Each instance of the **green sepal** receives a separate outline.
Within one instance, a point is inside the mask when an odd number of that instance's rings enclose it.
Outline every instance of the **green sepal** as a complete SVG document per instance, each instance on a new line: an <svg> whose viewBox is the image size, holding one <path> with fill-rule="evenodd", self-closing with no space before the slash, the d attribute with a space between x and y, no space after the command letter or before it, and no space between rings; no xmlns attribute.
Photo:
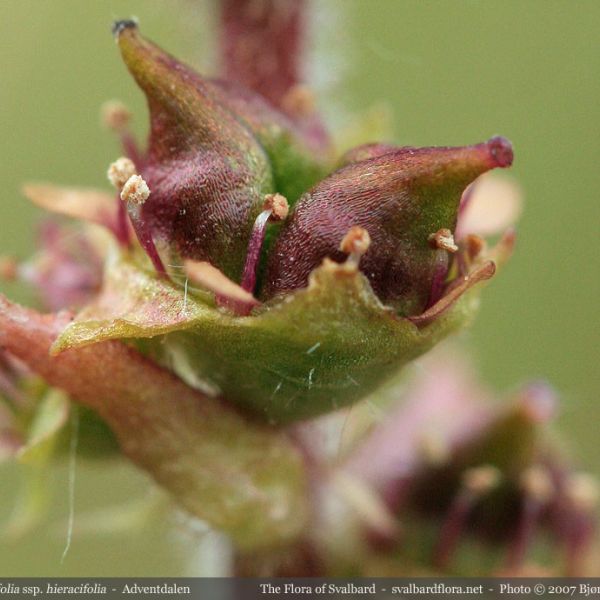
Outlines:
<svg viewBox="0 0 600 600"><path fill-rule="evenodd" d="M468 292L430 321L418 325L397 316L377 299L365 277L352 266L325 261L311 276L309 286L272 305L263 305L250 317L235 317L212 306L190 289L187 294L176 285L136 266L123 258L108 269L103 291L95 303L85 308L58 338L51 350L55 353L71 348L111 339L150 338L168 365L189 381L191 373L199 384L220 391L229 401L262 415L272 422L282 423L312 417L358 401L374 390L408 362L426 351L451 332L468 322L478 303L477 297Z"/></svg>

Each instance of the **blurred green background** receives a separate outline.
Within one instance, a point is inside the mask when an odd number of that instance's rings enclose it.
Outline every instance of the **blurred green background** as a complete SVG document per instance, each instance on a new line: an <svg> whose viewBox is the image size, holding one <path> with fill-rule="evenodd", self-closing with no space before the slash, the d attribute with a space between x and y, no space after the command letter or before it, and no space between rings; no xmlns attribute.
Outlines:
<svg viewBox="0 0 600 600"><path fill-rule="evenodd" d="M324 110L340 128L355 113L379 101L387 101L395 117L395 141L415 145L456 145L480 141L501 133L513 141L517 153L513 173L524 187L526 200L516 255L503 273L487 289L478 322L466 336L482 372L497 389L508 390L531 377L547 377L560 392L563 400L559 426L570 434L574 451L585 466L600 474L600 457L597 442L600 369L598 365L600 262L598 253L600 132L600 50L597 33L600 22L599 1L514 0L494 3L477 1L435 2L384 0L314 0L316 15L309 55L310 69ZM120 98L136 112L136 130L144 132L145 104L121 63L108 29L113 18L138 16L144 32L175 54L206 71L214 68L211 32L214 28L213 2L185 0L52 0L3 0L0 4L0 171L4 208L0 238L0 251L25 257L32 248L35 224L41 215L18 194L21 182L31 180L105 186L105 167L119 154L115 141L99 124L99 107L105 99ZM18 543L0 540L0 576L31 574L78 575L169 575L199 573L196 559L162 521L132 535L76 535L64 564L59 561L65 542L63 521L67 513L67 470L61 467L52 472L56 490L49 523ZM80 460L77 470L75 518L89 509L143 497L148 487L145 477L127 465L107 463L90 464ZM8 518L18 477L13 467L0 469L0 519ZM2 284L1 289L22 300L28 298L25 290Z"/></svg>

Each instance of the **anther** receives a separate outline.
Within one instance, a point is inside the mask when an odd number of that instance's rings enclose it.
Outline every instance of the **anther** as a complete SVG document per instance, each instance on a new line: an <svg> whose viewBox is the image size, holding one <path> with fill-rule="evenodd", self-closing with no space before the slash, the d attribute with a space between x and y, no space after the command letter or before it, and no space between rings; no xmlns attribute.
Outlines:
<svg viewBox="0 0 600 600"><path fill-rule="evenodd" d="M121 157L110 165L107 172L107 176L111 184L120 192L131 177L136 175L136 167L132 160L125 157Z"/></svg>
<svg viewBox="0 0 600 600"><path fill-rule="evenodd" d="M541 503L547 503L551 498L555 490L554 485L548 471L543 467L537 466L533 466L521 473L520 482L521 487L527 496Z"/></svg>
<svg viewBox="0 0 600 600"><path fill-rule="evenodd" d="M265 197L263 207L263 211L271 211L270 218L275 221L281 221L286 219L289 213L289 205L287 199L282 195L278 193L273 194L267 194Z"/></svg>
<svg viewBox="0 0 600 600"><path fill-rule="evenodd" d="M150 195L150 190L144 179L139 175L133 175L130 176L122 188L120 195L121 199L128 204L134 204L139 206L143 205Z"/></svg>
<svg viewBox="0 0 600 600"><path fill-rule="evenodd" d="M271 221L281 221L286 219L289 212L289 205L287 199L279 193L267 194L264 199L263 209L256 219L251 234L241 283L241 287L250 293L253 293L256 282L256 275L266 231L267 223Z"/></svg>
<svg viewBox="0 0 600 600"><path fill-rule="evenodd" d="M600 487L597 480L591 475L586 473L578 473L571 475L566 486L566 494L569 499L576 508L585 512L591 512L596 508L600 499Z"/></svg>
<svg viewBox="0 0 600 600"><path fill-rule="evenodd" d="M470 468L463 473L462 482L463 487L476 497L480 497L491 491L500 484L501 475L500 471L495 467L491 465L484 465L479 467Z"/></svg>
<svg viewBox="0 0 600 600"><path fill-rule="evenodd" d="M455 243L452 233L449 229L443 228L432 234L428 237L428 241L431 247L453 253L457 251L458 247Z"/></svg>
<svg viewBox="0 0 600 600"><path fill-rule="evenodd" d="M340 243L340 250L348 255L347 264L357 268L363 255L366 253L370 246L371 240L369 233L361 227L357 226L352 226Z"/></svg>
<svg viewBox="0 0 600 600"><path fill-rule="evenodd" d="M130 128L131 113L127 107L121 102L117 100L111 100L104 103L101 107L101 118L103 125L118 135L120 139L123 153L135 162L139 166L143 161L143 157L137 142Z"/></svg>
<svg viewBox="0 0 600 600"><path fill-rule="evenodd" d="M125 104L117 100L110 100L101 105L101 113L102 123L109 129L118 133L121 132L127 128L131 120L131 113Z"/></svg>
<svg viewBox="0 0 600 600"><path fill-rule="evenodd" d="M132 174L125 182L120 191L120 197L123 206L125 206L131 223L140 244L145 251L152 262L155 268L160 275L166 275L166 270L154 243L151 232L146 222L143 217L142 209L143 205L149 197L151 192L145 180L139 174ZM115 166L114 171L115 181L125 176L133 163L127 159L118 159L121 161L120 166ZM111 172L113 165L117 165L118 161L109 167L109 178L111 178Z"/></svg>

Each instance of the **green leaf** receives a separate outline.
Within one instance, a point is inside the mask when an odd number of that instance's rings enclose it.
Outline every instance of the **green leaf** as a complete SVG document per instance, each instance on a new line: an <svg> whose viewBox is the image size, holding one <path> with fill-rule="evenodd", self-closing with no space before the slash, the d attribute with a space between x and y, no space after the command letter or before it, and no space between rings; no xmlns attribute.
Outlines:
<svg viewBox="0 0 600 600"><path fill-rule="evenodd" d="M12 538L19 538L36 527L46 514L51 495L51 484L48 466L55 452L59 438L67 423L69 412L69 401L67 396L59 390L51 389L39 403L29 427L26 441L16 453L17 460L22 464L21 479L13 511L5 527L5 535Z"/></svg>
<svg viewBox="0 0 600 600"><path fill-rule="evenodd" d="M32 465L40 465L45 464L52 454L57 442L58 437L67 422L69 413L69 401L67 396L59 390L51 389L40 403L30 427L26 443L18 452L17 457L20 462Z"/></svg>

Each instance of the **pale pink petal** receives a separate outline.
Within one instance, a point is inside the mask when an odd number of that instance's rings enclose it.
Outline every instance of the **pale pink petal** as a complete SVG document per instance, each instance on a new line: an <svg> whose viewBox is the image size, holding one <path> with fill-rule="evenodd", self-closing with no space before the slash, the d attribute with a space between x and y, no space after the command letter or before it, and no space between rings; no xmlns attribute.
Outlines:
<svg viewBox="0 0 600 600"><path fill-rule="evenodd" d="M29 200L37 206L51 212L101 225L114 232L117 225L117 208L115 197L111 194L91 188L63 187L45 183L35 184L31 183L23 186L22 191Z"/></svg>
<svg viewBox="0 0 600 600"><path fill-rule="evenodd" d="M460 240L469 234L476 234L483 237L499 233L508 227L514 224L520 215L522 206L522 189L516 181L505 176L500 176L490 173L480 177L472 184L465 191L455 235L456 240Z"/></svg>

